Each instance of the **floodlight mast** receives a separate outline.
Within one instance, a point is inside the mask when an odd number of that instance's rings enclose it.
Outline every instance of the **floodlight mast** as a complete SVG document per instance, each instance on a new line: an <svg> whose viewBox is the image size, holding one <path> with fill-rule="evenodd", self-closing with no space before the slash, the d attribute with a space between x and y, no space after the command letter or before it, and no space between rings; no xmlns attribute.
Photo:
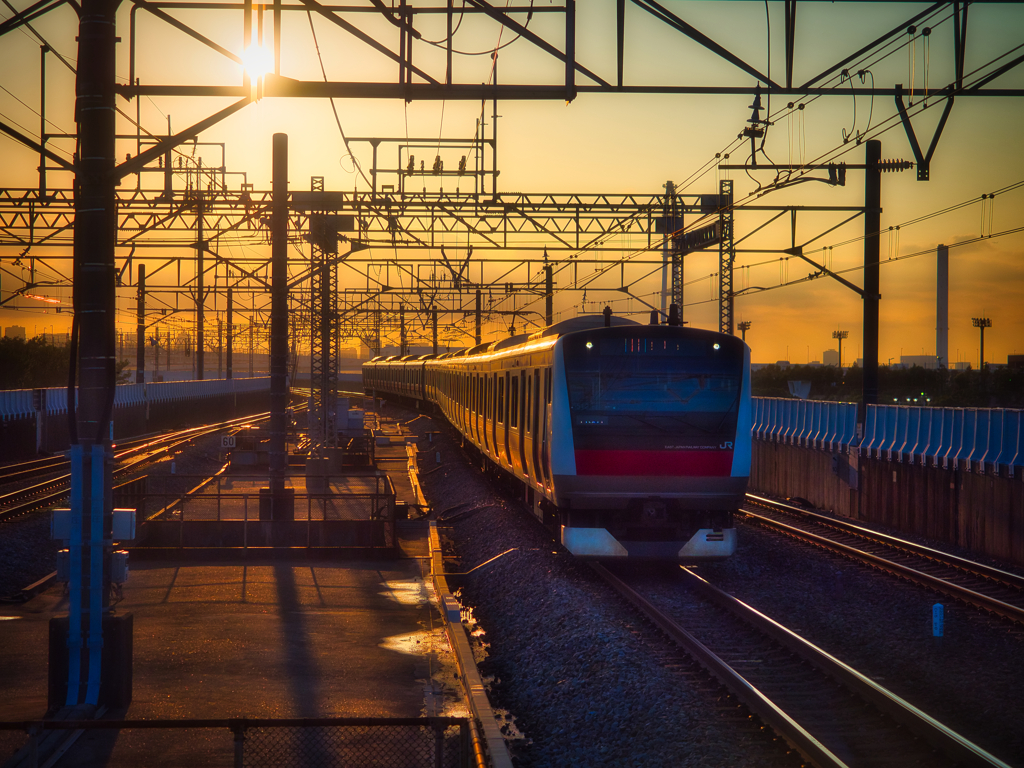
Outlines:
<svg viewBox="0 0 1024 768"><path fill-rule="evenodd" d="M979 365L979 370L984 370L985 366L984 357L984 336L985 328L988 328L992 326L992 322L990 318L986 317L976 317L971 319L974 327L979 328L980 334Z"/></svg>
<svg viewBox="0 0 1024 768"><path fill-rule="evenodd" d="M839 365L840 371L843 367L842 362L842 343L849 335L849 330L837 330L832 332L832 338L838 340L839 350Z"/></svg>

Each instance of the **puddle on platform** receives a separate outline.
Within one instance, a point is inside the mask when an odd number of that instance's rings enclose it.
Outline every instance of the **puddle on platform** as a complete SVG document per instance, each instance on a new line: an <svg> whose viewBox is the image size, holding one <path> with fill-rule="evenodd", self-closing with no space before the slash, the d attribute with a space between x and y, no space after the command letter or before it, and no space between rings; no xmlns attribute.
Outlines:
<svg viewBox="0 0 1024 768"><path fill-rule="evenodd" d="M398 603L405 605L427 605L429 601L429 596L423 581L418 579L400 581L387 581L383 583L387 591L379 593Z"/></svg>
<svg viewBox="0 0 1024 768"><path fill-rule="evenodd" d="M386 638L380 643L380 647L400 653L411 655L420 655L434 652L440 643L447 643L443 629L439 628L431 631L421 631L403 635L398 635Z"/></svg>

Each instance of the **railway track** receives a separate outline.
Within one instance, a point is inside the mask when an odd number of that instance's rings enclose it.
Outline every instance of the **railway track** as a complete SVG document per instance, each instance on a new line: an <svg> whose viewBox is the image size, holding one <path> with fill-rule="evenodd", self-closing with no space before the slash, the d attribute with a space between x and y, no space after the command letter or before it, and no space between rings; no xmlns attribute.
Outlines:
<svg viewBox="0 0 1024 768"><path fill-rule="evenodd" d="M595 570L649 620L716 677L737 698L812 764L821 768L851 766L940 768L944 766L1007 766L1003 762L850 667L686 569L680 569L685 583L685 600L663 610L601 565L593 564Z"/></svg>
<svg viewBox="0 0 1024 768"><path fill-rule="evenodd" d="M1024 577L865 528L852 523L754 495L747 494L747 505L738 513L746 521L812 544L893 574L1010 621L1019 626L1024 626Z"/></svg>
<svg viewBox="0 0 1024 768"><path fill-rule="evenodd" d="M246 426L267 419L270 413L262 413L156 436L118 443L114 456L116 464L113 473L115 479L122 478L156 459L197 438L223 431L237 431ZM65 470L63 473L29 486L0 495L0 521L11 519L58 503L69 494L71 475ZM21 480L69 469L70 463L66 457L53 457L46 460L38 460L10 466L8 475L0 477L0 482L11 482L11 475L18 475Z"/></svg>

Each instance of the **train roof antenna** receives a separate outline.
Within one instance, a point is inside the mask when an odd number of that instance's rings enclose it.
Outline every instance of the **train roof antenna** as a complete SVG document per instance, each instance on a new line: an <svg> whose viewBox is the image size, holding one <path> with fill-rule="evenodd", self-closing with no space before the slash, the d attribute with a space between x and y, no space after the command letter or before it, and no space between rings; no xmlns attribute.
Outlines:
<svg viewBox="0 0 1024 768"><path fill-rule="evenodd" d="M604 319L604 327L611 327L612 310L610 306L606 306L603 311Z"/></svg>
<svg viewBox="0 0 1024 768"><path fill-rule="evenodd" d="M669 305L668 325L673 326L680 326L679 308L678 305L674 303Z"/></svg>

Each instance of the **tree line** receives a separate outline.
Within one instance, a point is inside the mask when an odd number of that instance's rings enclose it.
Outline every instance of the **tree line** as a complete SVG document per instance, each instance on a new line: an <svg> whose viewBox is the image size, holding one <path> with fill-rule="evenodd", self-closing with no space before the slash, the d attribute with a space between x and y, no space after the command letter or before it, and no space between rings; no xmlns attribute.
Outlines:
<svg viewBox="0 0 1024 768"><path fill-rule="evenodd" d="M943 407L973 407L1024 408L1024 369L1006 367L962 370L927 369L916 366L906 369L880 365L878 403ZM791 366L787 368L770 365L752 372L752 395L760 397L791 397L788 381L803 381L811 383L809 399L849 402L860 402L862 398L863 370L857 366L841 369L835 366Z"/></svg>

